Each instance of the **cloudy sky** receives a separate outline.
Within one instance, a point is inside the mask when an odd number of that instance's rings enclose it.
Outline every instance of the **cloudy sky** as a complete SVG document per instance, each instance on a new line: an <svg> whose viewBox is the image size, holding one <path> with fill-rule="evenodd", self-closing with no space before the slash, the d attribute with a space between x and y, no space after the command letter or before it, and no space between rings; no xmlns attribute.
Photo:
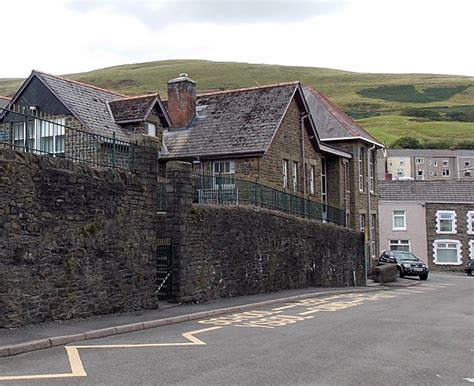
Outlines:
<svg viewBox="0 0 474 386"><path fill-rule="evenodd" d="M420 73L442 73L474 76L474 0L194 0L13 0L0 2L0 29L3 39L0 61L0 77L26 77L33 68L56 74L79 72L121 64L170 59L194 59L324 67L363 72Z"/></svg>

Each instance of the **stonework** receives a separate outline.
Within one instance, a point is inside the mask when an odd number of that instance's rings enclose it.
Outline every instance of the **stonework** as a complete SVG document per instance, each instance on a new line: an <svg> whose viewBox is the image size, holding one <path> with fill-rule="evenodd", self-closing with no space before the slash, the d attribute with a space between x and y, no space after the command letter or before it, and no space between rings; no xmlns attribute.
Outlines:
<svg viewBox="0 0 474 386"><path fill-rule="evenodd" d="M109 170L100 170L78 165L61 158L41 157L2 149L0 153L0 193L2 197L0 234L0 327L10 327L40 323L49 320L59 320L146 308L157 308L155 275L156 237L164 227L164 222L156 213L151 189L137 175Z"/></svg>

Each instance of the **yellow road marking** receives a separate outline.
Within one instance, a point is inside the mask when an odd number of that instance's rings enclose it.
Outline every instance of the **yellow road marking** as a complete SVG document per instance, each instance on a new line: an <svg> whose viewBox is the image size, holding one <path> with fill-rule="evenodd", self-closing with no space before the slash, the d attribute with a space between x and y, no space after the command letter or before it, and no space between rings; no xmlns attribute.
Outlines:
<svg viewBox="0 0 474 386"><path fill-rule="evenodd" d="M296 307L299 305L295 304L291 304L293 305L282 306L284 307L273 308L272 311L278 311L287 309Z"/></svg>
<svg viewBox="0 0 474 386"><path fill-rule="evenodd" d="M84 369L77 348L73 346L65 347L68 357L71 369L71 373L46 374L26 375L0 376L0 381L24 380L47 379L62 378L81 377L88 376Z"/></svg>

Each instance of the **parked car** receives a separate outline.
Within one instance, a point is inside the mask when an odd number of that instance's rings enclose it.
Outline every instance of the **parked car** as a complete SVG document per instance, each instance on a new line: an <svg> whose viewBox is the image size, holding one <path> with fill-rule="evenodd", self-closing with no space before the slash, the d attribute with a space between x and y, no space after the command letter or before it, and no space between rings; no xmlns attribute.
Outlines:
<svg viewBox="0 0 474 386"><path fill-rule="evenodd" d="M383 251L380 256L380 262L384 262L397 264L397 269L398 277L402 278L405 276L419 276L420 280L427 280L429 271L427 264L425 263L415 255L413 253L404 251Z"/></svg>
<svg viewBox="0 0 474 386"><path fill-rule="evenodd" d="M467 262L464 271L468 274L466 275L472 276L474 269L474 259L469 259Z"/></svg>

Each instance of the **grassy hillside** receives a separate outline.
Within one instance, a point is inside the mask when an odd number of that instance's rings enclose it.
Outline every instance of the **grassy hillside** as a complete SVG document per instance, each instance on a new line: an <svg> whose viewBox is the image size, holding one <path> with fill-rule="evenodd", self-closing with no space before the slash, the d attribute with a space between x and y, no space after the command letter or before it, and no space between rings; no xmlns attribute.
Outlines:
<svg viewBox="0 0 474 386"><path fill-rule="evenodd" d="M197 82L198 92L223 89L246 87L298 80L305 86L313 86L327 95L377 137L389 145L400 136L414 136L422 141L426 139L444 141L448 146L463 140L474 140L474 77L418 74L374 74L356 73L323 68L301 67L225 62L213 62L201 60L172 60L117 66L84 73L64 75L70 78L127 94L136 95L157 91L166 98L166 81L175 77L180 73L185 72ZM19 79L0 79L0 95L12 95L23 80Z"/></svg>

